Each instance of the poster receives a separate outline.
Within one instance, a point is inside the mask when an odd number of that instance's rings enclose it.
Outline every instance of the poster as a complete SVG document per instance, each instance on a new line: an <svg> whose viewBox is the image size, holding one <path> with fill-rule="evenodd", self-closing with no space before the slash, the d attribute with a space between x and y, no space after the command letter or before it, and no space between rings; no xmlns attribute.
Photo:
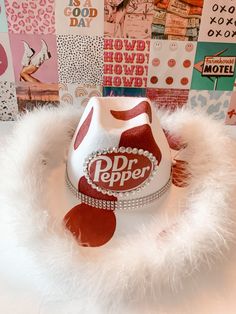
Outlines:
<svg viewBox="0 0 236 314"><path fill-rule="evenodd" d="M102 87L100 86L86 85L70 84L66 84L60 83L59 86L59 94L60 104L70 104L75 106L80 107L80 106L85 107L91 97L101 97L102 95Z"/></svg>
<svg viewBox="0 0 236 314"><path fill-rule="evenodd" d="M149 59L150 41L148 40L142 40L114 39L109 39L105 38L104 43L104 67L103 86L123 87L136 88L144 88L147 86L148 64Z"/></svg>
<svg viewBox="0 0 236 314"><path fill-rule="evenodd" d="M8 24L9 32L15 34L51 34L55 33L55 7L54 0L40 0L36 1L20 0L5 0L6 10L7 15L8 19Z"/></svg>
<svg viewBox="0 0 236 314"><path fill-rule="evenodd" d="M62 35L66 34L83 35L99 36L103 36L104 30L104 0L68 0L64 1L56 0L56 26L57 34Z"/></svg>
<svg viewBox="0 0 236 314"><path fill-rule="evenodd" d="M97 36L93 37L91 36L69 35L58 35L57 38L58 65L59 75L59 82L62 83L90 84L95 85L102 85L103 73L103 36Z"/></svg>
<svg viewBox="0 0 236 314"><path fill-rule="evenodd" d="M211 0L207 0L204 5L202 23L200 30L199 41L213 42L217 42L236 43L236 2L233 0L217 0L219 1Z"/></svg>
<svg viewBox="0 0 236 314"><path fill-rule="evenodd" d="M153 18L153 0L105 0L104 13L104 19L105 17L104 26L104 33L105 37L116 38L132 38L147 39L151 38L151 26Z"/></svg>
<svg viewBox="0 0 236 314"><path fill-rule="evenodd" d="M184 41L186 40L193 41L197 41L198 37L201 20L202 10L203 4L203 0L196 0L192 1L186 0L154 0L154 16L152 26L152 38L155 39L178 40Z"/></svg>
<svg viewBox="0 0 236 314"><path fill-rule="evenodd" d="M189 107L195 111L205 112L207 114L211 116L215 119L224 121L226 117L229 106L232 93L233 92L219 91L210 91L202 90L204 91L191 90L189 94L189 96L188 107Z"/></svg>
<svg viewBox="0 0 236 314"><path fill-rule="evenodd" d="M188 101L189 91L190 90L182 89L163 89L147 88L147 92L146 96L150 99L157 109L164 109L168 110L173 111L186 105Z"/></svg>
<svg viewBox="0 0 236 314"><path fill-rule="evenodd" d="M16 92L18 108L18 112L24 112L27 110L31 110L36 107L47 106L55 105L55 106L59 105L59 97L58 84L56 83L49 83L43 84L23 82L17 82L16 85Z"/></svg>
<svg viewBox="0 0 236 314"><path fill-rule="evenodd" d="M190 88L193 68L194 59L196 47L196 43L192 42L178 41L151 40L150 59L149 63L148 78L148 82L147 86L151 88L165 88L186 89Z"/></svg>
<svg viewBox="0 0 236 314"><path fill-rule="evenodd" d="M15 79L17 81L33 83L54 83L58 82L58 74L56 37L55 35L42 35L20 34L10 34L10 39L13 62L14 65Z"/></svg>
<svg viewBox="0 0 236 314"><path fill-rule="evenodd" d="M35 107L52 104L58 104L59 99L58 84L58 74L56 36L54 35L11 34L10 35L10 39L15 76L17 101L18 105L18 111L20 112L31 109Z"/></svg>
<svg viewBox="0 0 236 314"><path fill-rule="evenodd" d="M228 43L216 43L198 42L194 64L194 67L192 80L191 89L202 90L219 90L232 91L234 86L236 71L235 72L236 52L236 44Z"/></svg>

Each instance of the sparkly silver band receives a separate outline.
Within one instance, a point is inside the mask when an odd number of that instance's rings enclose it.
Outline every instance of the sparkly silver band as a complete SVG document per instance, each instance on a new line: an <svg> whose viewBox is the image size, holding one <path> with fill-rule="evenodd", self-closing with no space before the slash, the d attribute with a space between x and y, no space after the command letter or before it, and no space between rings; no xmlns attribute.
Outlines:
<svg viewBox="0 0 236 314"><path fill-rule="evenodd" d="M67 170L66 172L66 183L71 192L73 193L75 197L81 201L81 202L93 207L94 207L107 210L134 210L149 204L160 198L160 197L164 195L171 185L172 179L172 175L167 182L162 188L155 192L146 196L138 198L127 200L110 201L106 200L97 199L86 195L80 192L73 186L68 177Z"/></svg>

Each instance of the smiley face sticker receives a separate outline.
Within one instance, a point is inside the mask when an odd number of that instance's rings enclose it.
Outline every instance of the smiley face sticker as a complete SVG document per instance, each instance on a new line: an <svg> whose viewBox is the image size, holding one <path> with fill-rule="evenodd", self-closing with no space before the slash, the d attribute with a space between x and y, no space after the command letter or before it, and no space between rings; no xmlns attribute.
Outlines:
<svg viewBox="0 0 236 314"><path fill-rule="evenodd" d="M193 43L190 42L186 44L185 47L185 51L190 52L192 52L194 48L194 47Z"/></svg>
<svg viewBox="0 0 236 314"><path fill-rule="evenodd" d="M174 41L170 43L169 48L171 51L176 51L178 49L178 45L177 42Z"/></svg>
<svg viewBox="0 0 236 314"><path fill-rule="evenodd" d="M150 57L148 73L148 83L147 87L152 88L162 88L185 89L189 89L190 87L194 61L196 47L196 43L192 42L176 41L152 40L151 42Z"/></svg>

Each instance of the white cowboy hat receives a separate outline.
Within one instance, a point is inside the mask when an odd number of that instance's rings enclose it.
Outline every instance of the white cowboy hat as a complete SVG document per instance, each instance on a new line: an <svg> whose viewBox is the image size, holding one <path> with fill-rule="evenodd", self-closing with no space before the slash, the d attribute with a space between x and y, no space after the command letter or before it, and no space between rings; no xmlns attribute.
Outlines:
<svg viewBox="0 0 236 314"><path fill-rule="evenodd" d="M151 104L147 99L133 98L92 98L86 108L72 140L68 154L66 170L66 180L70 191L68 199L73 199L73 209L68 207L66 198L62 207L68 210L65 219L66 225L76 237L82 246L99 246L107 243L112 238L109 245L114 246L116 241L120 241L123 236L141 229L145 219L151 219L156 212L157 203L169 192L171 184L171 158L170 149L163 131L160 126L156 116L152 111Z"/></svg>
<svg viewBox="0 0 236 314"><path fill-rule="evenodd" d="M30 273L30 280L43 289L81 299L81 310L90 299L94 304L105 303L114 308L125 300L142 297L148 294L155 295L157 288L177 283L201 264L221 252L230 240L234 206L230 195L234 194L236 185L235 148L222 126L207 117L183 110L161 117L161 127L148 99L138 98L91 98L81 119L81 112L72 107L41 109L25 115L15 128L5 151L1 155L2 178L0 184L1 215L0 220L0 247L2 251L2 266L6 262L6 267ZM113 217L108 223L111 228L102 241L94 242L93 228L84 236L84 226L90 226L80 213L97 207L101 203L100 212ZM166 140L160 127L164 128L172 151L173 167ZM134 132L134 128L146 125L149 133ZM96 220L102 222L96 215L89 217L96 232ZM124 132L129 135L127 143L121 136ZM77 220L81 233L73 226ZM169 187L169 180L174 176L173 184ZM117 168L121 173L113 175ZM127 172L135 165L131 174ZM82 202L75 196L76 191ZM92 233L92 246L89 238ZM141 140L135 141L136 135Z"/></svg>

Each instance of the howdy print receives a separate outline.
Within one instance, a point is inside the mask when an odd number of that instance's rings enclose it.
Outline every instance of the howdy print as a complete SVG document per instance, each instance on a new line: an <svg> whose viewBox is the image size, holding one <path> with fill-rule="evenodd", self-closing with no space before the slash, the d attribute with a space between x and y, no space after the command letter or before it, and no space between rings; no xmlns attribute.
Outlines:
<svg viewBox="0 0 236 314"><path fill-rule="evenodd" d="M104 39L104 69L103 86L128 87L146 87L147 81L150 40L138 40L116 39Z"/></svg>

